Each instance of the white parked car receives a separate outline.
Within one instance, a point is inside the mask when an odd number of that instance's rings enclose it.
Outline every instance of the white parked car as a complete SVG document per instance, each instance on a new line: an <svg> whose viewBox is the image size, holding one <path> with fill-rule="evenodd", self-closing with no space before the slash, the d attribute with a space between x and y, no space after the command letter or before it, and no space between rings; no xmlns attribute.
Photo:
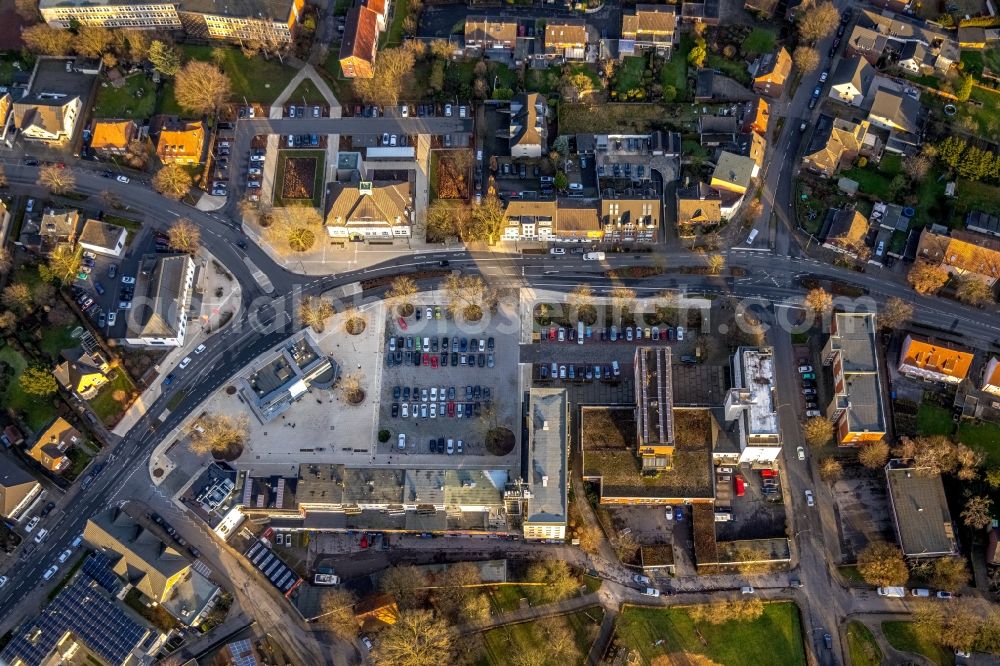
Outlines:
<svg viewBox="0 0 1000 666"><path fill-rule="evenodd" d="M114 326L116 322L117 316L117 312L110 312L107 317L107 322L108 326Z"/></svg>
<svg viewBox="0 0 1000 666"><path fill-rule="evenodd" d="M409 416L409 404L405 402L401 404L401 417L404 418L408 418Z"/></svg>
<svg viewBox="0 0 1000 666"><path fill-rule="evenodd" d="M450 104L446 104L444 108L444 113L445 117L451 117L452 115L452 105Z"/></svg>
<svg viewBox="0 0 1000 666"><path fill-rule="evenodd" d="M116 181L123 183L129 183L130 179L126 176L122 175L120 175L116 177Z"/></svg>
<svg viewBox="0 0 1000 666"><path fill-rule="evenodd" d="M26 533L31 533L32 531L37 525L40 521L40 518L38 516L34 516L26 525L25 530Z"/></svg>
<svg viewBox="0 0 1000 666"><path fill-rule="evenodd" d="M672 506L668 505L667 504L664 508L665 514L665 518L668 520L673 520L673 511Z"/></svg>
<svg viewBox="0 0 1000 666"><path fill-rule="evenodd" d="M813 507L815 503L814 498L812 491L808 489L804 491L808 507Z"/></svg>
<svg viewBox="0 0 1000 666"><path fill-rule="evenodd" d="M37 534L34 539L35 543L41 544L45 539L49 533L47 529L41 529Z"/></svg>
<svg viewBox="0 0 1000 666"><path fill-rule="evenodd" d="M72 550L66 549L59 555L58 560L60 563L64 563L72 554Z"/></svg>
<svg viewBox="0 0 1000 666"><path fill-rule="evenodd" d="M557 248L551 248L550 250L550 254L553 255L564 255L565 253L565 249L556 247Z"/></svg>
<svg viewBox="0 0 1000 666"><path fill-rule="evenodd" d="M3 588L6 584L8 582L8 578L5 576L0 576L0 588Z"/></svg>
<svg viewBox="0 0 1000 666"><path fill-rule="evenodd" d="M676 337L677 341L683 341L684 339L684 327L679 325L676 329Z"/></svg>
<svg viewBox="0 0 1000 666"><path fill-rule="evenodd" d="M205 351L206 348L204 344L200 344L199 346L195 348L194 353L199 354L200 354Z"/></svg>
<svg viewBox="0 0 1000 666"><path fill-rule="evenodd" d="M373 648L373 644L370 638L366 636L361 636L361 642L368 651L371 651Z"/></svg>
<svg viewBox="0 0 1000 666"><path fill-rule="evenodd" d="M406 437L405 433L400 433L398 436L398 441L397 445L399 450L405 450L406 446Z"/></svg>
<svg viewBox="0 0 1000 666"><path fill-rule="evenodd" d="M191 357L186 357L178 364L178 368L183 370L184 369L189 365L191 361Z"/></svg>
<svg viewBox="0 0 1000 666"><path fill-rule="evenodd" d="M639 574L634 574L632 578L634 582L642 584L645 586L649 586L651 584L651 580L649 577Z"/></svg>
<svg viewBox="0 0 1000 666"><path fill-rule="evenodd" d="M799 446L796 450L798 460L805 460L805 451L803 447Z"/></svg>
<svg viewBox="0 0 1000 666"><path fill-rule="evenodd" d="M661 596L660 590L653 588L647 588L643 591L640 592L645 596L648 596L656 598Z"/></svg>
<svg viewBox="0 0 1000 666"><path fill-rule="evenodd" d="M44 572L43 576L43 580L47 581L51 579L59 569L58 565L53 565Z"/></svg>
<svg viewBox="0 0 1000 666"><path fill-rule="evenodd" d="M813 372L813 367L810 365L805 365L801 366L798 366L798 372L801 373L808 373Z"/></svg>
<svg viewBox="0 0 1000 666"><path fill-rule="evenodd" d="M132 276L123 276L121 280L122 284L135 284L136 280L136 278Z"/></svg>
<svg viewBox="0 0 1000 666"><path fill-rule="evenodd" d="M751 586L744 586L742 587L741 588L741 594L754 594L755 592L754 588Z"/></svg>

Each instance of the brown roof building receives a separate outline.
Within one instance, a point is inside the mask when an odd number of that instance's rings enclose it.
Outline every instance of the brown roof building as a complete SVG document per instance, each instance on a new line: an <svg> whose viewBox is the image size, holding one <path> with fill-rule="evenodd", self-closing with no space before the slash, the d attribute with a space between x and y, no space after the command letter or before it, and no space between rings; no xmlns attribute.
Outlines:
<svg viewBox="0 0 1000 666"><path fill-rule="evenodd" d="M866 119L858 123L853 123L845 119L837 118L830 122L828 118L825 131L818 128L803 159L803 165L810 170L830 178L854 161L864 149L869 128L869 123Z"/></svg>
<svg viewBox="0 0 1000 666"><path fill-rule="evenodd" d="M792 58L786 49L782 47L775 53L766 54L760 58L753 80L753 88L754 92L774 98L780 98L784 91L784 87L789 79L792 67Z"/></svg>
<svg viewBox="0 0 1000 666"><path fill-rule="evenodd" d="M769 122L769 106L765 99L761 97L757 97L754 101L750 103L744 118L741 128L742 132L755 132L762 135L766 135Z"/></svg>
<svg viewBox="0 0 1000 666"><path fill-rule="evenodd" d="M41 492L41 486L31 475L13 462L5 458L0 465L0 516L15 521Z"/></svg>
<svg viewBox="0 0 1000 666"><path fill-rule="evenodd" d="M138 135L138 127L133 120L97 120L93 122L91 148L101 153L119 155L124 154L130 141L134 140Z"/></svg>
<svg viewBox="0 0 1000 666"><path fill-rule="evenodd" d="M159 134L156 153L161 162L165 164L171 163L186 164L201 164L206 138L205 128L202 122L188 122L186 123L164 125Z"/></svg>
<svg viewBox="0 0 1000 666"><path fill-rule="evenodd" d="M516 44L517 34L517 21L501 19L493 20L485 16L468 16L465 23L464 37L466 49L479 51L498 50L513 50Z"/></svg>
<svg viewBox="0 0 1000 666"><path fill-rule="evenodd" d="M853 208L843 210L836 210L833 214L828 232L823 246L845 253L857 254L859 248L863 246L865 237L869 228L868 219L861 213Z"/></svg>
<svg viewBox="0 0 1000 666"><path fill-rule="evenodd" d="M66 453L71 447L83 442L82 434L61 417L58 417L40 436L28 452L30 456L41 464L47 470L58 473L63 471L70 466L71 462Z"/></svg>
<svg viewBox="0 0 1000 666"><path fill-rule="evenodd" d="M660 224L660 199L655 196L645 196L626 195L622 196L606 196L600 200L600 220L604 230L604 240L614 242L655 242Z"/></svg>
<svg viewBox="0 0 1000 666"><path fill-rule="evenodd" d="M718 224L722 222L721 199L719 192L705 183L701 182L687 188L679 188L676 193L677 201L677 222L679 230L683 235L690 227L704 227Z"/></svg>
<svg viewBox="0 0 1000 666"><path fill-rule="evenodd" d="M348 12L346 22L344 34L339 56L341 69L345 77L352 78L372 78L374 74L375 59L378 45L379 23L378 14L365 6L357 5Z"/></svg>
<svg viewBox="0 0 1000 666"><path fill-rule="evenodd" d="M907 376L948 384L958 384L967 377L975 355L969 352L944 346L935 342L916 339L911 335L907 335L903 342L900 352L899 372Z"/></svg>
<svg viewBox="0 0 1000 666"><path fill-rule="evenodd" d="M1000 240L983 234L960 230L952 231L950 236L938 235L926 228L921 233L917 251L917 258L941 265L951 273L960 276L976 276L993 286L1000 277Z"/></svg>
<svg viewBox="0 0 1000 666"><path fill-rule="evenodd" d="M332 237L349 239L390 239L396 237L408 237L411 232L412 194L409 181L395 182L376 182L352 184L333 183L331 197L332 203L326 218L327 233Z"/></svg>
<svg viewBox="0 0 1000 666"><path fill-rule="evenodd" d="M588 40L588 25L583 19L556 19L548 22L545 27L544 40L545 55L549 58L563 58L567 60L581 60L585 59Z"/></svg>
<svg viewBox="0 0 1000 666"><path fill-rule="evenodd" d="M669 53L676 45L678 37L676 7L669 5L636 4L634 11L622 13L622 36L619 42L620 54L624 56L652 49L660 53Z"/></svg>

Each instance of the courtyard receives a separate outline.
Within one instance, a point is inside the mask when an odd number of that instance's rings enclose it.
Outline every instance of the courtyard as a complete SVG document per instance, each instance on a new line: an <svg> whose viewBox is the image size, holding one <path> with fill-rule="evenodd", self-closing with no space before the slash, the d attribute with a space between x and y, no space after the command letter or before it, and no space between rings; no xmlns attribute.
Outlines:
<svg viewBox="0 0 1000 666"><path fill-rule="evenodd" d="M319 209L322 204L325 150L279 150L274 191L274 206L279 207L305 205L309 205Z"/></svg>

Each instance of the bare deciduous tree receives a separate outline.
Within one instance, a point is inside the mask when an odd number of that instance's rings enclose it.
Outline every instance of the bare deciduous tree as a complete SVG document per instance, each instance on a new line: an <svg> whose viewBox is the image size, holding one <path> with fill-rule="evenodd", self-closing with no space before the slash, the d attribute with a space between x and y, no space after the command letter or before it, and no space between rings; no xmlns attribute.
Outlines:
<svg viewBox="0 0 1000 666"><path fill-rule="evenodd" d="M29 51L36 54L54 56L68 55L72 49L73 34L67 30L55 29L44 23L40 23L23 29L21 35L22 40Z"/></svg>
<svg viewBox="0 0 1000 666"><path fill-rule="evenodd" d="M165 197L174 200L180 200L188 194L192 187L192 176L183 165L176 163L171 163L163 166L154 176L152 183L154 189Z"/></svg>
<svg viewBox="0 0 1000 666"><path fill-rule="evenodd" d="M197 454L208 454L228 460L233 460L241 454L249 433L249 421L246 415L235 417L223 414L210 413L200 417L190 435L189 444L191 451Z"/></svg>
<svg viewBox="0 0 1000 666"><path fill-rule="evenodd" d="M909 577L909 572L901 550L893 544L881 541L871 543L862 550L858 556L857 565L859 572L865 581L870 585L881 587L904 585Z"/></svg>
<svg viewBox="0 0 1000 666"><path fill-rule="evenodd" d="M39 173L37 183L54 194L64 194L74 189L76 184L76 179L71 171L54 164L41 167Z"/></svg>
<svg viewBox="0 0 1000 666"><path fill-rule="evenodd" d="M830 419L821 416L817 417L811 417L804 422L802 427L803 431L803 435L807 443L813 446L822 446L828 443L832 437L834 432L834 426Z"/></svg>
<svg viewBox="0 0 1000 666"><path fill-rule="evenodd" d="M175 98L181 107L191 112L200 114L214 112L230 98L232 92L230 78L217 67L210 63L191 60L177 73L175 87Z"/></svg>
<svg viewBox="0 0 1000 666"><path fill-rule="evenodd" d="M168 229L167 233L169 246L176 251L194 255L198 250L200 246L200 229L196 224L185 218L178 218Z"/></svg>
<svg viewBox="0 0 1000 666"><path fill-rule="evenodd" d="M322 607L323 611L322 624L339 638L346 641L352 641L356 639L359 629L358 623L353 608L358 601L353 593L343 588L337 588L326 592L322 598Z"/></svg>
<svg viewBox="0 0 1000 666"><path fill-rule="evenodd" d="M319 297L314 297L310 296L303 299L299 309L299 315L303 324L312 328L315 332L320 333L324 332L325 321L335 312L332 303Z"/></svg>
<svg viewBox="0 0 1000 666"><path fill-rule="evenodd" d="M379 666L396 666L400 664L411 666L439 666L450 663L453 650L452 642L454 637L453 630L449 624L441 622L428 610L405 610L400 613L397 621L383 631L378 645L373 651L374 662Z"/></svg>
<svg viewBox="0 0 1000 666"><path fill-rule="evenodd" d="M897 297L890 297L886 302L884 307L878 316L878 320L881 327L887 330L892 330L900 328L912 319L913 311L913 305Z"/></svg>

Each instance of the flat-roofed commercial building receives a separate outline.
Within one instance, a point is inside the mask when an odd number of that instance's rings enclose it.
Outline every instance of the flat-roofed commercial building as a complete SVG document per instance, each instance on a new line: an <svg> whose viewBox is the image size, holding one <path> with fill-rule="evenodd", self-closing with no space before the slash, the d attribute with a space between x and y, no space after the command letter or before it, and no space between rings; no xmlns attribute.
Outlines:
<svg viewBox="0 0 1000 666"><path fill-rule="evenodd" d="M831 321L831 333L823 352L824 365L830 367L833 376L834 396L826 412L835 425L835 437L839 445L858 445L881 440L886 435L886 420L883 402L881 372L877 359L876 323L874 313L847 313L837 312Z"/></svg>
<svg viewBox="0 0 1000 666"><path fill-rule="evenodd" d="M769 348L755 348L739 347L732 359L733 387L727 394L725 405L727 421L736 420L739 428L741 449L739 462L743 464L771 466L780 454L782 444L777 411L777 402L773 350Z"/></svg>
<svg viewBox="0 0 1000 666"><path fill-rule="evenodd" d="M952 556L958 552L954 529L940 474L925 468L914 467L911 461L892 460L886 465L885 470L897 539L904 555L909 558Z"/></svg>
<svg viewBox="0 0 1000 666"><path fill-rule="evenodd" d="M567 521L568 457L568 398L566 389L544 388L532 388L529 397L528 452L529 456L527 482L528 493L523 527L525 539L564 539Z"/></svg>
<svg viewBox="0 0 1000 666"><path fill-rule="evenodd" d="M669 347L640 347L635 350L634 361L637 424L637 452L642 462L642 470L654 472L661 469L671 469L673 464L672 457L674 450L671 353Z"/></svg>

